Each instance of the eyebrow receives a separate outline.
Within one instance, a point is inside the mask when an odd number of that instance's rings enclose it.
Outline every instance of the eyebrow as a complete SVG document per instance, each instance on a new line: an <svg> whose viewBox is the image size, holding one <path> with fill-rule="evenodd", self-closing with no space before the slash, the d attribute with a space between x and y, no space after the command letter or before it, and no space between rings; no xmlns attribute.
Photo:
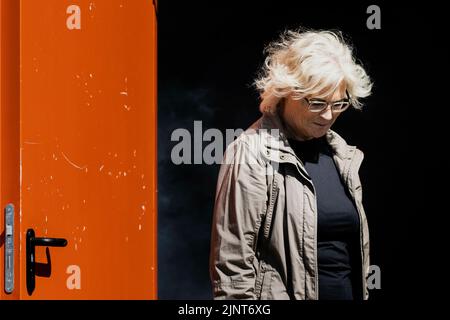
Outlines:
<svg viewBox="0 0 450 320"><path fill-rule="evenodd" d="M307 99L311 101L327 102L326 100L317 98L310 98L312 99ZM348 101L350 100L348 98L344 98L336 101L333 101L333 103Z"/></svg>

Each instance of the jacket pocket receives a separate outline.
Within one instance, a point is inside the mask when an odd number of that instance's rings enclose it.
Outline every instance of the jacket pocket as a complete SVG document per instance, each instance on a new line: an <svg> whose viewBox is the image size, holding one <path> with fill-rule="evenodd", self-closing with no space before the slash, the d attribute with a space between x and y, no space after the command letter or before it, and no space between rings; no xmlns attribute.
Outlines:
<svg viewBox="0 0 450 320"><path fill-rule="evenodd" d="M273 270L272 272L271 270L271 277L269 295L269 299L280 300L290 300L289 294L288 294L286 285L282 278L280 274L277 270Z"/></svg>
<svg viewBox="0 0 450 320"><path fill-rule="evenodd" d="M282 279L280 275L276 270L264 268L266 270L262 270L259 276L259 285L257 285L256 298L258 300L289 300L290 298L287 292L286 286Z"/></svg>
<svg viewBox="0 0 450 320"><path fill-rule="evenodd" d="M273 271L271 270L265 270L262 278L261 289L261 291L258 299L261 300L267 300L271 299L271 294L270 290L271 286L272 278Z"/></svg>

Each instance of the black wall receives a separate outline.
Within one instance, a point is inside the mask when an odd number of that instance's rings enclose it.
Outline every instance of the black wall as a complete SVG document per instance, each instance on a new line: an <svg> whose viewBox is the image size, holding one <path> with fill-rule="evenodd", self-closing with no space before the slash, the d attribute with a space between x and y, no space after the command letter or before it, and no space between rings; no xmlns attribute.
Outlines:
<svg viewBox="0 0 450 320"><path fill-rule="evenodd" d="M434 135L426 124L439 116L423 112L428 97L435 94L434 74L440 69L435 67L448 52L441 48L436 36L439 7L407 3L362 2L358 4L340 1L159 1L158 23L159 51L159 114L158 119L159 229L159 299L208 299L212 298L208 270L208 256L212 213L218 165L174 165L170 160L171 149L177 143L170 140L172 130L184 127L193 133L194 120L202 120L204 131L209 128L217 128L224 132L228 128L246 128L260 116L258 109L258 94L251 84L263 62L263 48L283 30L300 26L319 29L340 29L354 45L356 54L375 83L372 96L365 100L365 109L361 112L349 110L340 117L333 128L365 153L365 160L360 171L364 190L364 202L369 223L371 242L371 263L381 267L381 290L371 290L371 299L378 301L424 295L416 288L430 280L422 274L427 252L422 231L435 222L422 218L425 200L422 179L427 174L422 165L424 144ZM381 7L381 30L369 30L366 26L367 8L372 3Z"/></svg>

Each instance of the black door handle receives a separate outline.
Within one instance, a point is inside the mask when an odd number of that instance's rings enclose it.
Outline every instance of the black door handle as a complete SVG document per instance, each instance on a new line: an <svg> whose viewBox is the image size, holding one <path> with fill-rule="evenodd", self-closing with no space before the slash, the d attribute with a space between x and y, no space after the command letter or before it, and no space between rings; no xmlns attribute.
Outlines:
<svg viewBox="0 0 450 320"><path fill-rule="evenodd" d="M67 246L67 240L62 238L36 238L35 233L33 229L27 229L26 246L26 266L27 270L26 274L27 282L27 290L29 295L31 295L35 288L35 278L36 274L35 261L35 246L59 247L63 247Z"/></svg>

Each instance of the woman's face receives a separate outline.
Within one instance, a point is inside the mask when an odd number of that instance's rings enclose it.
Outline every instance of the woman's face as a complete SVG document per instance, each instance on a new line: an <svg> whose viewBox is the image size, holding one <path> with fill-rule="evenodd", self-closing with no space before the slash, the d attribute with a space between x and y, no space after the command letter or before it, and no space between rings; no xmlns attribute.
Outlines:
<svg viewBox="0 0 450 320"><path fill-rule="evenodd" d="M307 140L324 136L336 120L340 113L333 113L330 106L321 112L313 112L309 111L309 107L307 102L305 99L295 100L289 95L284 99L284 103L282 103L280 112L289 133L292 137L298 140ZM346 89L345 85L340 85L331 95L321 100L325 100L330 103L341 100L346 98ZM312 96L305 96L310 100L316 98Z"/></svg>

